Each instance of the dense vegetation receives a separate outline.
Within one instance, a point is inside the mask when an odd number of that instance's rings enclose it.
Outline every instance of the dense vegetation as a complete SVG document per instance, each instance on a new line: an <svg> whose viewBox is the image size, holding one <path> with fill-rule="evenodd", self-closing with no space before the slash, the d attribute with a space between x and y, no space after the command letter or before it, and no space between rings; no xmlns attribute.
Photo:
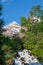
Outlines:
<svg viewBox="0 0 43 65"><path fill-rule="evenodd" d="M41 62L43 62L43 9L42 11L40 6L33 6L30 12L30 14L28 18L24 17L21 17L21 26L26 29L21 29L21 31L24 35L23 38L17 37L12 39L8 37L4 37L6 36L2 35L3 29L4 28L2 28L4 24L3 25L4 22L2 18L1 20L2 11L1 13L2 9L2 5L0 5L0 65L5 65L5 60L7 60L14 57L17 52L16 50L22 49L23 48L27 48L25 49L31 50L32 54L36 56L39 60ZM38 18L40 18L40 22L38 22L38 20L35 21L35 23L33 19L30 19L34 16Z"/></svg>
<svg viewBox="0 0 43 65"><path fill-rule="evenodd" d="M5 65L4 56L4 50L3 52L2 48L4 44L3 42L4 36L2 34L3 29L2 31L2 29L4 21L3 20L1 17L2 13L2 5L0 3L0 65Z"/></svg>
<svg viewBox="0 0 43 65"><path fill-rule="evenodd" d="M33 54L38 58L40 62L43 62L43 11L39 5L37 6L33 6L30 12L30 16L28 18L24 17L21 17L21 25L27 29L28 30L22 30L24 29L20 30L26 35L23 37L24 44L24 47L29 50L31 50L32 54ZM40 22L37 20L32 19L33 16L39 18L40 20Z"/></svg>
<svg viewBox="0 0 43 65"><path fill-rule="evenodd" d="M4 21L1 15L2 15L2 11L3 7L0 3L0 65L6 65L6 60L11 59L13 59L15 55L17 52L16 50L18 50L22 48L23 46L23 44L22 39L16 36L17 37L10 39L12 38L6 37L1 33L5 30L3 30L4 22Z"/></svg>
<svg viewBox="0 0 43 65"><path fill-rule="evenodd" d="M13 59L15 55L17 52L16 50L21 49L23 45L22 39L18 37L16 37L12 39L8 37L6 37L2 34L3 30L4 21L2 17L1 19L2 15L1 17L2 13L2 8L3 8L1 4L0 5L0 65L6 65L6 61L10 59Z"/></svg>

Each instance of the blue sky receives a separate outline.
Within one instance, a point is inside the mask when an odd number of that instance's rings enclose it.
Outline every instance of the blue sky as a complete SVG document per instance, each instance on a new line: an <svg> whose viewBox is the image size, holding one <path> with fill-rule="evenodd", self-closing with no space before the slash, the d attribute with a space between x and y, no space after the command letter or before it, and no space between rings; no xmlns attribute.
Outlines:
<svg viewBox="0 0 43 65"><path fill-rule="evenodd" d="M3 16L2 17L4 18L5 22L5 24L7 24L13 21L15 21L19 23L20 23L20 18L23 16L28 17L29 15L29 11L30 11L32 6L37 5L41 5L43 10L43 0L0 0L0 4L1 2L3 6Z"/></svg>

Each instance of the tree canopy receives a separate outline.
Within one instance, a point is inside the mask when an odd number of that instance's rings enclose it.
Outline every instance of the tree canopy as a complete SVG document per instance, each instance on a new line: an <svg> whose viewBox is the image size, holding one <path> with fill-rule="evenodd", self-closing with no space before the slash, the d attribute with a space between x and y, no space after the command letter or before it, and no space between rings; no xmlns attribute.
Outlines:
<svg viewBox="0 0 43 65"><path fill-rule="evenodd" d="M33 6L30 11L30 16L28 18L24 17L21 18L21 25L26 28L27 28L27 30L22 32L25 34L25 35L23 39L24 43L24 47L29 50L31 50L32 54L33 54L38 58L40 62L43 62L43 40L42 42L43 38L43 9L42 11L41 6L37 5L39 6ZM34 20L30 19L33 15L34 16L38 18L40 18L40 22L37 21L39 20L35 21L35 24L33 21L35 20L33 19Z"/></svg>

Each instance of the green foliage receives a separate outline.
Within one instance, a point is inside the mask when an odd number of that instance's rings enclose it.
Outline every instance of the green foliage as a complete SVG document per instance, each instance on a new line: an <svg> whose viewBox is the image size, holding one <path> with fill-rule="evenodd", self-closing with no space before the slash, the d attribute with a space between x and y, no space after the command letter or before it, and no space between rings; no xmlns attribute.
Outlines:
<svg viewBox="0 0 43 65"><path fill-rule="evenodd" d="M38 6L33 6L31 9L30 13L31 17L33 15L39 17L41 16L41 11L42 13L41 6L37 5Z"/></svg>
<svg viewBox="0 0 43 65"><path fill-rule="evenodd" d="M31 22L30 18L25 18L25 20L24 20L24 18L22 17L22 21L21 22L25 22L25 23L21 23L24 27L27 28L27 31L23 30L22 32L24 33L25 36L24 35L23 42L24 42L23 46L27 49L31 50L32 54L34 54L39 59L40 62L43 62L43 11L39 5L38 6L33 6L30 12L30 17L34 15L35 16L40 18L40 22L37 21L37 22L34 23L34 22ZM25 20L26 20L26 21ZM27 22L27 23L26 23Z"/></svg>
<svg viewBox="0 0 43 65"><path fill-rule="evenodd" d="M2 5L0 3L0 17L2 14Z"/></svg>
<svg viewBox="0 0 43 65"><path fill-rule="evenodd" d="M23 44L22 39L21 40L18 36L18 38L12 40L12 42L10 43L12 47L12 49L18 50L22 48Z"/></svg>
<svg viewBox="0 0 43 65"><path fill-rule="evenodd" d="M39 22L41 23L37 23L32 26L32 32L36 33L36 34L40 32L43 32L43 22Z"/></svg>
<svg viewBox="0 0 43 65"><path fill-rule="evenodd" d="M32 50L33 49L35 44L36 44L37 40L35 35L33 34L35 33L29 32L27 33L26 34L24 40L25 44L23 45L28 49Z"/></svg>
<svg viewBox="0 0 43 65"><path fill-rule="evenodd" d="M14 57L14 56L17 52L15 51L23 48L23 43L21 38L17 37L14 39L10 39L9 37L5 37L3 40L4 46L3 44L2 49L4 52L4 56L5 60L7 60Z"/></svg>
<svg viewBox="0 0 43 65"><path fill-rule="evenodd" d="M43 39L42 39L40 40L39 40L32 51L32 53L36 55L41 63L42 61L43 63L42 57L43 59Z"/></svg>
<svg viewBox="0 0 43 65"><path fill-rule="evenodd" d="M21 24L22 22L21 26L26 26L27 24L27 19L25 17L21 17Z"/></svg>
<svg viewBox="0 0 43 65"><path fill-rule="evenodd" d="M43 9L42 11L40 6L35 6L33 7L32 8L30 12L30 16L33 15L34 15L41 18L41 22L36 23L32 22L31 22L30 18L22 17L21 18L21 26L25 28L25 29L22 29L21 32L24 33L24 37L22 38L16 37L13 39L8 38L10 37L4 37L2 34L3 30L2 29L4 20L3 22L3 19L0 19L0 62L1 60L0 65L4 65L3 64L6 58L7 59L13 58L14 54L16 54L16 50L22 49L23 47L29 50L31 50L32 53L36 56L37 56L37 58L41 61L39 62L43 62L43 18L42 20L43 16L42 17ZM1 5L0 8L0 12L1 14L2 7ZM25 30L26 28L28 30ZM1 15L0 14L0 16L1 16Z"/></svg>
<svg viewBox="0 0 43 65"><path fill-rule="evenodd" d="M2 47L4 43L3 42L4 36L2 35L2 31L3 23L4 23L3 19L0 19L0 65L5 65L4 54L4 50L3 52ZM2 12L1 14L2 10L2 5L0 3L0 18L2 14Z"/></svg>
<svg viewBox="0 0 43 65"><path fill-rule="evenodd" d="M9 55L11 54L6 54L5 56L5 60L13 59L13 56Z"/></svg>

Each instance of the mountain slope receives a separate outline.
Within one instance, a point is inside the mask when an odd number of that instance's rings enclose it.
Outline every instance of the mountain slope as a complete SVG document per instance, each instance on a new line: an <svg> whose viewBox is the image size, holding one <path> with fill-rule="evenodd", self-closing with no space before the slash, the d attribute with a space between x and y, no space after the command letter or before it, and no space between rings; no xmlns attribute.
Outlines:
<svg viewBox="0 0 43 65"><path fill-rule="evenodd" d="M19 33L20 33L21 26L17 23L14 21L9 24L3 27L4 30L3 33L6 37L7 36L11 37Z"/></svg>

